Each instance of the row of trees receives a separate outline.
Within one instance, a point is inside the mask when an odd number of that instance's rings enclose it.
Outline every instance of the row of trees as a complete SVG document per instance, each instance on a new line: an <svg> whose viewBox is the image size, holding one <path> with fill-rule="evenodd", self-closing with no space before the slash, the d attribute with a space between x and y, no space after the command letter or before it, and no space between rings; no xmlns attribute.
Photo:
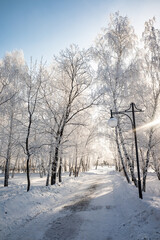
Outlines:
<svg viewBox="0 0 160 240"><path fill-rule="evenodd" d="M155 18L152 19L145 23L145 28L142 35L141 44L139 44L138 40L130 23L128 18L120 16L119 13L111 14L111 20L108 28L104 29L101 35L97 37L97 42L95 50L95 55L98 62L98 75L107 92L104 97L104 103L115 111L126 109L128 108L130 102L135 102L138 106L144 110L144 114L140 113L137 117L138 125L142 126L138 129L138 133L141 161L141 166L143 177L143 191L146 191L146 182L148 167L151 166L157 174L159 180L160 178L159 137L158 139L160 121L159 117L160 89L160 31L154 27L155 23ZM130 123L127 123L127 119L122 118L118 118L118 123L112 143L114 147L117 151L115 155L115 163L118 170L122 169L129 184L132 180L137 187L137 178L135 172L134 165L135 161L133 149L133 138ZM110 138L113 133L109 133Z"/></svg>
<svg viewBox="0 0 160 240"><path fill-rule="evenodd" d="M22 52L16 52L8 53L1 62L1 80L2 84L1 97L2 101L1 108L1 165L5 165L5 173L4 186L8 186L9 171L11 162L15 165L24 159L26 160L27 182L28 182L27 191L30 189L30 170L31 164L37 167L36 161L41 161L38 165L48 171L47 178L47 186L49 182L49 177L51 177L51 185L55 184L56 180L57 168L59 165L59 173L61 176L62 162L63 157L70 158L70 164L73 170L72 158L75 160L74 167L78 173L78 160L81 166L88 164L89 154L88 147L94 135L94 124L91 119L90 110L92 106L96 105L99 98L98 94L93 94L91 86L93 81L92 72L89 63L90 59L90 55L89 51L80 51L78 47L73 45L68 49L61 52L59 56L54 59L53 65L47 67L42 61L39 65L33 63L28 67L24 60ZM82 152L78 155L78 151Z"/></svg>
<svg viewBox="0 0 160 240"><path fill-rule="evenodd" d="M160 122L158 118L160 89L160 31L154 27L155 18L146 22L140 45L133 28L128 19L116 13L111 15L110 22L107 27L97 37L95 45L87 50L80 50L77 46L73 45L54 58L53 63L48 66L43 62L38 64L31 61L29 67L26 63L22 51L7 53L0 63L0 106L1 110L0 139L0 149L1 165L5 170L4 186L8 186L9 172L12 165L13 172L16 168L22 170L26 164L28 192L30 188L30 169L35 170L39 169L40 173L47 174L46 184L56 184L57 171L61 182L62 163L65 170L74 171L75 177L81 169L86 170L92 162L97 162L97 158L102 154L99 142L105 137L109 139L117 170L123 171L128 182L133 181L137 187L137 179L134 167L135 163L133 140L130 123L123 118L118 118L118 125L114 133L107 127L106 120L109 115L109 109L116 111L127 108L130 102L134 102L145 111L137 116L137 125L144 125L137 129L140 151L140 163L143 174L143 190L146 191L146 182L148 167L152 166L160 180L160 168L159 151L160 145L158 137L159 131L158 127ZM97 65L97 69L91 68L93 60Z"/></svg>

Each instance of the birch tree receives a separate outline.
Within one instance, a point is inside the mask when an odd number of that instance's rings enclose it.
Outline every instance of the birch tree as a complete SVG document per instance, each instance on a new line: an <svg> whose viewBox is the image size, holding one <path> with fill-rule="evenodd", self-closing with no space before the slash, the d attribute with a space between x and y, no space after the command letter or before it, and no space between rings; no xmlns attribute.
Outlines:
<svg viewBox="0 0 160 240"><path fill-rule="evenodd" d="M143 81L142 84L145 85L145 93L143 90L141 95L143 104L144 104L146 114L145 116L146 122L151 122L146 132L147 141L146 144L146 154L144 158L143 173L143 191L146 191L146 180L149 163L152 156L154 160L154 151L157 147L157 143L159 143L157 133L157 125L160 121L157 121L159 115L160 103L160 30L155 28L155 18L149 20L149 21L145 23L145 29L143 33L144 49L145 53L144 54L144 59L142 67L142 77Z"/></svg>
<svg viewBox="0 0 160 240"><path fill-rule="evenodd" d="M41 97L40 96L39 94L41 85L43 80L43 67L41 63L37 70L37 64L32 64L32 61L31 64L30 68L24 77L25 93L24 105L27 113L26 118L25 120L24 118L26 136L24 142L21 144L26 155L27 169L27 191L31 190L30 189L30 168L29 166L31 157L33 154L37 146L33 137L34 134L33 127L35 121L37 109L36 109Z"/></svg>
<svg viewBox="0 0 160 240"><path fill-rule="evenodd" d="M3 149L1 152L6 160L5 164L4 185L4 186L8 186L9 172L10 165L12 152L13 148L17 145L18 139L18 133L17 135L18 129L17 119L16 114L17 116L19 111L18 109L18 105L20 110L20 104L21 106L19 95L21 83L21 79L24 72L25 67L25 63L23 53L20 51L14 51L10 53L7 53L1 63L1 92L0 96L1 100L0 106L1 104L1 110L4 114L5 118L5 120L2 124L3 128L5 128L6 136L2 135L3 139L4 138L2 142L6 140L6 148L3 144ZM8 127L6 124L8 121ZM17 152L16 150L14 153ZM7 140L6 138L7 135Z"/></svg>
<svg viewBox="0 0 160 240"><path fill-rule="evenodd" d="M98 71L98 76L102 81L105 94L105 109L107 104L108 109L113 109L113 111L117 111L121 108L122 109L128 105L128 101L133 94L130 87L133 79L132 72L133 74L133 66L132 61L134 54L134 48L136 41L136 36L133 28L130 24L128 18L120 16L118 12L111 15L110 20L108 27L104 29L102 34L98 37L96 46L95 51L96 59L98 59L99 66ZM118 117L118 126L115 132L115 139L119 155L123 169L125 175L128 182L130 182L124 159L125 158L127 160L132 178L132 179L137 187L137 182L134 173L134 169L130 157L126 148L122 130L122 125L120 124L120 120Z"/></svg>
<svg viewBox="0 0 160 240"><path fill-rule="evenodd" d="M89 66L90 56L89 51L80 51L78 47L73 44L70 48L60 52L59 56L55 57L54 68L54 73L51 84L52 88L49 93L45 95L46 102L51 113L55 123L54 132L55 143L54 148L54 155L52 160L51 181L51 185L56 184L56 175L59 158L59 153L62 142L64 137L66 126L70 124L74 125L74 119L80 114L90 108L96 101L98 97L91 97L91 92L90 88L92 81L92 74Z"/></svg>

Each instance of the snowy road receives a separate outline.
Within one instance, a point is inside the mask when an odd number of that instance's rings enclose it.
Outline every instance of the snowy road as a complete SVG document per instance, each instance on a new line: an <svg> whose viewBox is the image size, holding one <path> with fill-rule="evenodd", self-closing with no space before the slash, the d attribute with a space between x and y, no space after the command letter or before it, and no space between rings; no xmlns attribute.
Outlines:
<svg viewBox="0 0 160 240"><path fill-rule="evenodd" d="M77 200L75 200L71 203L68 205L66 205L63 207L65 212L66 211L67 211L65 216L63 217L61 217L55 220L51 223L51 227L46 231L45 235L44 240L48 240L53 239L53 233L54 235L54 239L63 239L61 240L70 239L76 239L78 234L80 230L80 228L83 222L83 218L79 213L83 212L88 211L91 200L92 193L94 192L97 185L95 183L88 188L86 192L83 193L83 197L82 195L75 197L79 199Z"/></svg>
<svg viewBox="0 0 160 240"><path fill-rule="evenodd" d="M57 201L53 200L53 205L41 212L26 221L22 222L20 227L11 232L6 236L5 240L70 240L141 240L160 240L160 205L156 198L154 199L149 195L145 194L143 200L139 199L137 189L133 186L127 184L124 178L117 173L108 169L102 169L97 171L93 171L71 182L69 187L70 191L66 192L58 196ZM60 187L62 192L64 190Z"/></svg>
<svg viewBox="0 0 160 240"><path fill-rule="evenodd" d="M50 228L46 232L44 240L58 239L65 240L69 239L82 240L111 240L149 239L156 240L160 239L160 228L159 230L160 222L157 222L152 229L152 223L154 222L153 209L149 211L145 210L146 204L144 208L142 201L138 198L135 199L135 193L127 195L128 185L120 179L120 177L114 174L108 172L107 176L101 175L101 177L97 176L95 177L96 181L88 188L83 197L69 205L63 207L69 211L65 216L53 221Z"/></svg>

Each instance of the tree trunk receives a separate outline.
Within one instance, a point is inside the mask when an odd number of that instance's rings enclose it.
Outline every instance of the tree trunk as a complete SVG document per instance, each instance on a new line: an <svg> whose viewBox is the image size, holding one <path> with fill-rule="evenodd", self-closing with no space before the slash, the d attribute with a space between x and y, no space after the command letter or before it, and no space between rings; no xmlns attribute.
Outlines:
<svg viewBox="0 0 160 240"><path fill-rule="evenodd" d="M156 171L156 173L159 181L160 179L160 170L158 171Z"/></svg>
<svg viewBox="0 0 160 240"><path fill-rule="evenodd" d="M60 145L56 146L55 152L54 159L52 163L52 170L51 181L51 185L54 185L56 182L56 176L57 168L58 160L59 150L59 146Z"/></svg>
<svg viewBox="0 0 160 240"><path fill-rule="evenodd" d="M91 158L87 157L87 172L90 168L90 159Z"/></svg>
<svg viewBox="0 0 160 240"><path fill-rule="evenodd" d="M30 156L30 154L27 159L27 193L30 189L30 172L29 169L30 171L29 167Z"/></svg>
<svg viewBox="0 0 160 240"><path fill-rule="evenodd" d="M52 160L53 152L53 132L54 134L52 127L51 130L51 135L50 144L52 145L50 145L49 160L48 169L46 182L46 186L50 185L49 184L50 173Z"/></svg>
<svg viewBox="0 0 160 240"><path fill-rule="evenodd" d="M7 154L5 168L5 172L4 183L4 187L8 186L9 172L10 163L11 155L11 144L13 125L13 110L11 114L10 125L9 137L8 141Z"/></svg>
<svg viewBox="0 0 160 240"><path fill-rule="evenodd" d="M32 121L32 116L30 113L29 117L29 121L27 134L26 141L26 145L27 159L27 170L26 168L27 172L27 193L30 189L30 156L29 143L29 139L31 127Z"/></svg>
<svg viewBox="0 0 160 240"><path fill-rule="evenodd" d="M77 168L78 160L78 153L77 149L78 147L76 143L76 147L75 151L76 149L75 162L75 177L77 177L78 167Z"/></svg>
<svg viewBox="0 0 160 240"><path fill-rule="evenodd" d="M19 154L18 152L16 159L13 169L12 173L12 177L13 179L14 175L17 164L19 156Z"/></svg>
<svg viewBox="0 0 160 240"><path fill-rule="evenodd" d="M59 182L62 182L62 158L60 156L60 164L58 174L59 178Z"/></svg>
<svg viewBox="0 0 160 240"><path fill-rule="evenodd" d="M118 159L114 157L115 170L118 172L119 170L118 163Z"/></svg>
<svg viewBox="0 0 160 240"><path fill-rule="evenodd" d="M118 153L120 158L123 170L123 171L128 183L130 183L130 180L125 166L121 151L118 139L118 135L117 126L115 130L116 134L116 141Z"/></svg>
<svg viewBox="0 0 160 240"><path fill-rule="evenodd" d="M97 158L96 164L96 168L95 168L97 171L98 165L99 158Z"/></svg>
<svg viewBox="0 0 160 240"><path fill-rule="evenodd" d="M71 176L73 171L73 167L70 167L69 170L69 176Z"/></svg>
<svg viewBox="0 0 160 240"><path fill-rule="evenodd" d="M9 171L10 159L10 158L7 157L5 167L5 172L4 183L4 187L8 187Z"/></svg>
<svg viewBox="0 0 160 240"><path fill-rule="evenodd" d="M56 174L57 168L57 164L56 159L52 164L52 170L51 181L51 185L54 185L56 182Z"/></svg>
<svg viewBox="0 0 160 240"><path fill-rule="evenodd" d="M143 169L143 187L142 189L145 193L146 189L146 180L148 171L148 167L150 158L151 148L152 141L153 131L153 127L150 131L149 138L148 148L146 156L146 161L145 165Z"/></svg>
<svg viewBox="0 0 160 240"><path fill-rule="evenodd" d="M65 157L64 166L64 172L67 172L67 161Z"/></svg>
<svg viewBox="0 0 160 240"><path fill-rule="evenodd" d="M46 182L46 186L50 185L49 184L50 173L51 163L52 155L50 151L49 161L48 170Z"/></svg>
<svg viewBox="0 0 160 240"><path fill-rule="evenodd" d="M159 181L160 179L160 166L158 162L159 161L160 161L157 157L156 158L154 152L152 152L152 155L154 166L155 171Z"/></svg>
<svg viewBox="0 0 160 240"><path fill-rule="evenodd" d="M137 188L138 184L137 186L137 180L134 173L134 169L131 162L130 158L127 152L126 148L124 144L124 139L122 133L122 131L120 126L118 126L118 131L120 139L122 146L122 150L123 148L124 155L127 161L129 166L132 179L132 180Z"/></svg>
<svg viewBox="0 0 160 240"><path fill-rule="evenodd" d="M73 167L71 163L71 160L69 160L69 176L71 176L73 169Z"/></svg>
<svg viewBox="0 0 160 240"><path fill-rule="evenodd" d="M80 170L83 160L83 158L81 157L78 169L77 170L77 178L79 175Z"/></svg>

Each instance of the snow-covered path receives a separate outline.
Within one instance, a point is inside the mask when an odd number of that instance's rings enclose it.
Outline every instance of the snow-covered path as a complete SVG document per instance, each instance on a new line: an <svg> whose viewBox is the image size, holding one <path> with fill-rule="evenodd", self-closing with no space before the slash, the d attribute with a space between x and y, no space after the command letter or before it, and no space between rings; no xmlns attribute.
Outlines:
<svg viewBox="0 0 160 240"><path fill-rule="evenodd" d="M106 240L106 239L111 240L130 240L147 239L156 240L160 239L160 212L153 208L147 203L143 199L143 201L138 198L138 190L136 193L134 187L126 184L125 180L118 175L112 172L109 173L102 179L98 188L95 192L93 200L91 202L89 207L86 212L81 214L83 221L79 234L75 239L78 240L83 239L85 240L90 239L95 240L99 239Z"/></svg>
<svg viewBox="0 0 160 240"><path fill-rule="evenodd" d="M32 196L32 205L28 207L28 214L30 217L25 218L25 215L21 222L16 224L11 222L12 226L8 232L6 227L6 234L3 230L2 240L72 240L139 240L141 239L160 240L160 201L157 196L151 196L151 194L144 194L144 199L142 200L138 198L138 190L133 186L127 184L124 178L117 173L108 168L102 168L97 171L94 170L87 173L76 179L72 178L67 183L58 187L48 189L50 195L44 192L45 188L41 189L41 195L33 189L27 194ZM34 210L34 215L29 214L29 208L34 206L37 207L37 211ZM15 204L17 197L11 198L12 202ZM39 205L33 205L37 201ZM40 199L44 196L43 201ZM24 205L24 213L26 207ZM36 199L36 192L37 194L37 200ZM56 194L55 198L52 197Z"/></svg>

